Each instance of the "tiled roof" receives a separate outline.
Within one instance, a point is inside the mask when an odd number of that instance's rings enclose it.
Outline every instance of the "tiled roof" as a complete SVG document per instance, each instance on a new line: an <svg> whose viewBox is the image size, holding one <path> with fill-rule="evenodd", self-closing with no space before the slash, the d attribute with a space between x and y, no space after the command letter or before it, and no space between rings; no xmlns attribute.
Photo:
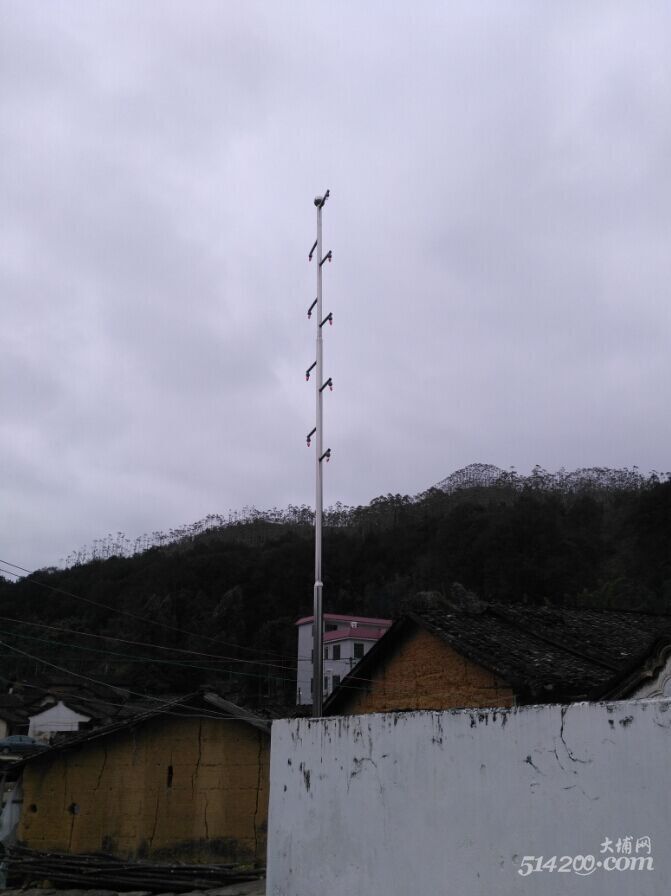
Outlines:
<svg viewBox="0 0 671 896"><path fill-rule="evenodd" d="M465 656L493 672L518 689L536 695L556 691L564 695L587 697L623 673L636 658L646 655L656 641L665 634L671 638L671 620L667 617L602 610L556 609L510 605L490 605L482 612L474 614L450 609L423 609L409 614L417 623L434 632Z"/></svg>
<svg viewBox="0 0 671 896"><path fill-rule="evenodd" d="M27 723L30 718L51 708L61 701L69 708L90 718L94 724L102 724L128 713L125 707L129 695L121 688L108 688L108 700L86 687L76 687L56 684L51 686L32 685L21 682L16 685L13 694L0 694L0 718L15 725Z"/></svg>
<svg viewBox="0 0 671 896"><path fill-rule="evenodd" d="M646 658L660 640L671 640L671 618L666 616L589 609L533 607L518 604L496 605L481 604L478 608L465 609L445 602L414 609L395 622L385 636L378 641L326 701L324 712L338 712L354 688L360 689L362 679L373 679L377 664L388 656L418 626L432 632L463 656L492 672L513 687L520 700L541 702L555 702L561 700L590 699L607 696L611 687Z"/></svg>
<svg viewBox="0 0 671 896"><path fill-rule="evenodd" d="M144 711L118 719L103 726L62 736L47 749L37 756L30 756L15 765L17 769L30 762L118 733L135 727L149 720L164 716L235 719L246 723L269 735L272 718L276 717L274 712L268 712L265 716L234 703L206 689L202 689L187 695L155 702Z"/></svg>

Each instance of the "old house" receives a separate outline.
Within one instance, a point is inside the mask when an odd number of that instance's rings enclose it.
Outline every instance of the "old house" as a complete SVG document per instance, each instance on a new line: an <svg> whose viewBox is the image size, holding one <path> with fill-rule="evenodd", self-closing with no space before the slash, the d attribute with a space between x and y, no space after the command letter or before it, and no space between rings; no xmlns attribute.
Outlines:
<svg viewBox="0 0 671 896"><path fill-rule="evenodd" d="M23 763L23 808L17 831L17 843L34 850L74 853L102 852L126 859L137 859L264 863L265 859L270 721L210 693L197 693L186 698L156 702L154 708L102 728L75 735Z"/></svg>
<svg viewBox="0 0 671 896"><path fill-rule="evenodd" d="M402 710L509 706L527 703L552 703L651 695L665 686L656 680L661 676L671 680L671 620L665 617L636 613L566 608L556 609L515 605L491 605L478 601L463 605L436 601L412 610L395 622L324 703L324 715L349 714Z"/></svg>
<svg viewBox="0 0 671 896"><path fill-rule="evenodd" d="M19 681L12 684L7 694L0 694L0 736L15 735L27 735L45 743L62 733L80 731L89 728L102 726L125 717L135 715L137 711L125 707L129 694L120 688L110 700L109 688L105 688L106 694L100 693L100 689L78 683L59 682L41 683Z"/></svg>
<svg viewBox="0 0 671 896"><path fill-rule="evenodd" d="M77 731L91 721L91 716L83 714L60 700L56 700L56 702L39 712L35 712L29 719L28 735L37 739L48 742L53 734Z"/></svg>

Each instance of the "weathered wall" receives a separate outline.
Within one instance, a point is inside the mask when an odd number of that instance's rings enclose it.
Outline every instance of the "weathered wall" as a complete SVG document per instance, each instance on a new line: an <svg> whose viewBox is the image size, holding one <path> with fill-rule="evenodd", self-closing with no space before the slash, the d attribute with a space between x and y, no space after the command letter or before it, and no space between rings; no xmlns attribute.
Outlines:
<svg viewBox="0 0 671 896"><path fill-rule="evenodd" d="M267 896L352 896L407 896L413 894L468 896L573 896L665 896L671 890L670 813L671 704L669 700L569 706L533 706L507 710L403 713L275 722L272 738ZM547 868L521 876L528 857L542 857ZM651 855L642 844L636 853L636 840L651 837Z"/></svg>
<svg viewBox="0 0 671 896"><path fill-rule="evenodd" d="M136 727L28 764L24 771L24 801L18 839L31 848L79 853L102 850L122 857L181 857L196 861L235 860L265 860L268 787L269 737L259 730L239 720L160 717Z"/></svg>
<svg viewBox="0 0 671 896"><path fill-rule="evenodd" d="M16 838L16 830L19 823L23 801L22 783L20 779L12 784L6 784L3 795L4 800L0 817L0 842L6 846L13 844Z"/></svg>
<svg viewBox="0 0 671 896"><path fill-rule="evenodd" d="M375 675L370 684L363 686L361 691L352 691L344 710L351 714L381 712L403 709L441 709L461 707L473 707L512 706L514 695L511 688L492 674L459 654L437 636L418 627L391 655Z"/></svg>

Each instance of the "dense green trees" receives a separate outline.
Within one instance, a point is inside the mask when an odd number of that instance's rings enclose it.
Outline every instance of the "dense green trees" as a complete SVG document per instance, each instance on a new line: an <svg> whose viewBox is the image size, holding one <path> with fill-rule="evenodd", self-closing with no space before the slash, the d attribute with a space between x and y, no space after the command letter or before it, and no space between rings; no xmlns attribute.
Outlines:
<svg viewBox="0 0 671 896"><path fill-rule="evenodd" d="M309 510L291 507L286 513L252 514L236 519L209 518L212 524L170 534L157 545L131 555L76 562L67 569L42 571L16 582L0 579L0 673L7 681L15 676L63 678L67 669L87 678L124 684L136 691L168 692L211 681L235 695L239 693L291 697L295 648L295 618L311 611L313 549ZM671 481L637 476L599 482L552 478L537 469L532 477L492 476L489 467L486 482L465 478L457 486L431 490L417 498L387 495L365 507L332 509L325 533L324 555L325 609L393 617L408 596L422 590L446 590L457 580L487 600L570 601L661 612L671 609Z"/></svg>

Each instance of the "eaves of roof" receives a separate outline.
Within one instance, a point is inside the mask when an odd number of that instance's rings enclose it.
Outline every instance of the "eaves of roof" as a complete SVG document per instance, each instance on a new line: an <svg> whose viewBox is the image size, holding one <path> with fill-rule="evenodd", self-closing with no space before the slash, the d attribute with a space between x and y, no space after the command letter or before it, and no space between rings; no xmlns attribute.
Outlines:
<svg viewBox="0 0 671 896"><path fill-rule="evenodd" d="M408 614L393 622L385 635L374 643L370 649L342 680L338 686L334 689L324 702L323 707L324 715L337 713L347 701L353 692L359 691L369 682L376 667L385 657L390 655L403 638L406 632L415 627L417 623Z"/></svg>
<svg viewBox="0 0 671 896"><path fill-rule="evenodd" d="M471 612L446 605L412 611L395 623L325 701L324 713L342 712L353 690L364 688L373 677L378 664L394 651L399 641L407 636L411 624L429 631L461 655L493 674L513 688L519 702L556 702L606 698L619 685L621 690L641 680L641 665L649 656L655 642L671 644L671 621L667 618L637 613L500 605Z"/></svg>
<svg viewBox="0 0 671 896"><path fill-rule="evenodd" d="M671 635L663 635L655 640L648 648L635 657L621 669L619 673L610 680L606 686L594 691L589 697L594 700L610 700L625 699L643 685L652 680L662 668L671 654Z"/></svg>
<svg viewBox="0 0 671 896"><path fill-rule="evenodd" d="M28 757L15 764L14 769L42 759L133 728L149 720L165 715L170 715L174 710L182 708L191 718L211 718L212 709L208 714L208 706L233 718L251 725L266 734L270 732L271 721L260 716L211 692L198 691L189 695L177 697L145 711L68 738L33 756ZM189 704L199 700L208 705L196 707Z"/></svg>

